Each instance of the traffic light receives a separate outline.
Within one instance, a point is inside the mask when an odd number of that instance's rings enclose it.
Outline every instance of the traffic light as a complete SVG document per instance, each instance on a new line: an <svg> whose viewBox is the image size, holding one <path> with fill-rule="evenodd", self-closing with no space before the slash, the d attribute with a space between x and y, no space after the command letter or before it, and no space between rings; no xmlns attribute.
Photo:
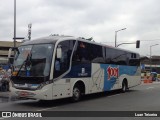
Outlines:
<svg viewBox="0 0 160 120"><path fill-rule="evenodd" d="M137 40L136 43L136 48L140 48L140 40Z"/></svg>

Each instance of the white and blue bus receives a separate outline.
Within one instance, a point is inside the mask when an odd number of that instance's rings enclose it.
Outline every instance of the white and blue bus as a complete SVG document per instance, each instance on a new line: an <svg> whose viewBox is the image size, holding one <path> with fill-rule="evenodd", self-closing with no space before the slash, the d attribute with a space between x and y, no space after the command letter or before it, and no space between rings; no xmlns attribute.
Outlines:
<svg viewBox="0 0 160 120"><path fill-rule="evenodd" d="M130 51L108 46L94 42L89 41L83 38L77 38L70 36L56 36L51 36L37 39L25 42L20 45L16 51L17 51L14 57L12 76L11 77L10 89L13 96L35 99L46 100L51 100L63 98L71 97L73 101L79 101L82 95L114 90L120 89L124 92L131 87L138 86L141 82L140 55ZM10 53L9 55L9 60L11 61Z"/></svg>

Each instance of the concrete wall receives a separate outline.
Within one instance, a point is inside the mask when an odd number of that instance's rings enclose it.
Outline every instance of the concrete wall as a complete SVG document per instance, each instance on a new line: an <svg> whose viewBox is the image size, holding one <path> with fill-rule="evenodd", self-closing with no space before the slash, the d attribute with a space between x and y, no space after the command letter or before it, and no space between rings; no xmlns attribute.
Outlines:
<svg viewBox="0 0 160 120"><path fill-rule="evenodd" d="M13 41L0 41L0 64L7 63L8 59L7 60L8 54L9 47L10 48L14 46L14 45ZM21 43L22 42L16 42L16 46L19 46Z"/></svg>

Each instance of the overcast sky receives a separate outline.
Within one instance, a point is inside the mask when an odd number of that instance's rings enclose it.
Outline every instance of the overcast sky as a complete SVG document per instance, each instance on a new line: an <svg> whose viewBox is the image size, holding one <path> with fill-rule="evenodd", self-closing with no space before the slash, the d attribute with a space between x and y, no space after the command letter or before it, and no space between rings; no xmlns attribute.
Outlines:
<svg viewBox="0 0 160 120"><path fill-rule="evenodd" d="M88 38L92 37L96 42L100 42L114 47L115 41L115 31L119 30L123 28L128 28L125 30L117 32L117 44L127 42L136 42L136 40L141 40L141 44L140 49L136 49L134 44L126 45L122 45L118 47L128 49L138 52L142 55L150 55L150 46L155 44L159 44L159 45L152 47L152 55L160 55L160 0L17 0L17 37L27 37L28 29L28 24L32 22L32 39L40 37L48 36L51 34L56 34L71 35L77 37L83 37ZM14 27L14 0L0 0L0 40L3 41L13 40Z"/></svg>

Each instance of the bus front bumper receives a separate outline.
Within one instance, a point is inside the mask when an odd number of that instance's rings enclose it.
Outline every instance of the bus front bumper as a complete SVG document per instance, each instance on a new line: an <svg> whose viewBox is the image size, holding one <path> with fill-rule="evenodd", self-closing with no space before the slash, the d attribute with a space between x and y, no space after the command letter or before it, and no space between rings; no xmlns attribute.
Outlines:
<svg viewBox="0 0 160 120"><path fill-rule="evenodd" d="M51 85L48 85L48 87L43 87L42 89L38 90L33 90L35 91L29 90L23 90L12 87L10 87L11 95L12 96L18 98L24 98L33 99L48 100L52 100L53 98L52 93L52 89L48 89L51 88L49 86Z"/></svg>

